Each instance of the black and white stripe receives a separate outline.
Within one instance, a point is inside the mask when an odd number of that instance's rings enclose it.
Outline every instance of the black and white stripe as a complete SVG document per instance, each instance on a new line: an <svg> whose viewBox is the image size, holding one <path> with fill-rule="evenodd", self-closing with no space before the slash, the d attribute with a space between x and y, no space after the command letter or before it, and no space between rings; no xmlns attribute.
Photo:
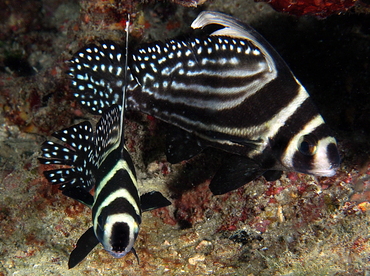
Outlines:
<svg viewBox="0 0 370 276"><path fill-rule="evenodd" d="M122 128L120 107L116 106L107 113L104 113L97 125L95 140L95 149L94 154L97 158L97 164L98 170L96 174L96 184L94 198L94 202L92 209L93 222L95 235L107 251L115 257L122 257L133 249L134 242L137 236L141 219L141 211L134 166L130 157L124 145Z"/></svg>
<svg viewBox="0 0 370 276"><path fill-rule="evenodd" d="M232 17L215 12L202 12L192 24L192 28L196 29L216 24L220 29L202 36L182 40L176 39L142 45L129 56L128 85L125 107L149 114L193 134L206 142L211 146L252 159L259 165L261 170L290 170L325 176L332 176L339 165L339 155L336 149L336 141L330 134L305 89L294 76L286 64L269 43L250 27ZM84 100L80 102L94 112L102 112L105 107L120 100L119 92L122 79L117 74L106 72L99 74L90 68L78 66L84 61L78 52L72 60L70 74L76 97ZM310 149L314 149L309 159L303 149L308 141L301 143L307 135L315 135L317 129L324 129L314 140L315 145L311 145ZM90 67L102 68L101 60L107 56L106 51L94 50L100 57L90 62ZM104 59L104 68L111 66L122 66L114 59ZM89 49L100 49L105 46L89 46ZM119 49L112 42L108 48ZM83 80L77 76L86 76Z"/></svg>

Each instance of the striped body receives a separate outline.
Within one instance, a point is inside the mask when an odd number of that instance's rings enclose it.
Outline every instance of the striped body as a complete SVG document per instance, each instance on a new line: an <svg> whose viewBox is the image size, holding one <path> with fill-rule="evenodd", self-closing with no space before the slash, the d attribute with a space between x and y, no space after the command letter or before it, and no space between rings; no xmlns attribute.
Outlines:
<svg viewBox="0 0 370 276"><path fill-rule="evenodd" d="M124 145L123 133L120 124L120 108L116 106L108 112L104 114L98 123L95 138L95 149L94 153L97 161L97 170L95 176L96 182L95 186L94 203L92 206L92 215L94 231L97 238L108 252L115 257L121 257L131 251L139 231L139 226L141 222L141 211L135 171L131 158Z"/></svg>
<svg viewBox="0 0 370 276"><path fill-rule="evenodd" d="M240 181L248 181L268 170L280 170L295 171L323 176L332 176L339 165L340 160L335 140L332 136L305 89L294 76L286 64L271 46L253 29L229 16L214 12L202 12L192 24L192 28L202 28L215 24L221 28L204 36L182 40L172 40L141 45L129 55L128 82L125 108L144 112L182 129L197 139L201 149L208 145L242 157L236 161L237 171L241 169L242 160L253 161L254 173ZM72 85L75 89L75 97L93 113L100 113L112 104L120 101L123 81L122 49L113 43L103 43L99 45L90 45L79 51L72 60L69 74L72 78ZM173 160L180 161L173 144L166 154L174 156ZM227 190L213 191L221 194Z"/></svg>
<svg viewBox="0 0 370 276"><path fill-rule="evenodd" d="M79 240L76 247L72 252L69 261L70 268L76 265L100 242L111 255L118 258L124 256L131 251L136 255L133 246L138 234L141 221L141 212L147 210L166 206L170 203L161 194L156 192L144 195L139 199L136 176L134 166L129 154L124 146L123 131L123 125L120 107L115 105L105 112L97 124L95 135L89 122L85 122L57 132L52 135L64 142L68 146L62 146L50 141L45 142L42 146L42 158L38 158L42 164L70 165L70 168L56 169L43 172L51 184L61 184L60 188L65 195L77 200L92 208L92 216L93 226L84 233ZM155 204L146 204L145 199L155 198ZM94 197L89 191L95 186Z"/></svg>

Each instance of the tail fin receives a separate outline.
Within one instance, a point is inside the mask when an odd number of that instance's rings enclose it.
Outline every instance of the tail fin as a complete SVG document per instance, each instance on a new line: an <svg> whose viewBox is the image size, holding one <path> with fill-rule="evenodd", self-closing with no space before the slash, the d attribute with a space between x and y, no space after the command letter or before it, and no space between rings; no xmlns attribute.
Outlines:
<svg viewBox="0 0 370 276"><path fill-rule="evenodd" d="M125 86L124 80L125 74L126 61L124 53L125 50L113 42L109 41L102 41L99 45L91 44L79 50L69 62L70 67L68 73L71 78L71 84L74 89L74 95L82 105L88 109L92 114L101 114L113 104L120 104L122 99L122 91Z"/></svg>

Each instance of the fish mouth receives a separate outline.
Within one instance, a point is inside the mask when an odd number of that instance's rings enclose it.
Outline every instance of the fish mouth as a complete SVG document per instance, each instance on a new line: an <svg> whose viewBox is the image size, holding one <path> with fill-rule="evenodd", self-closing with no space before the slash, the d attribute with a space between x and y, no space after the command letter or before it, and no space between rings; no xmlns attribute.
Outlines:
<svg viewBox="0 0 370 276"><path fill-rule="evenodd" d="M128 252L126 251L108 251L113 257L117 258L121 258L125 256Z"/></svg>
<svg viewBox="0 0 370 276"><path fill-rule="evenodd" d="M336 167L334 168L333 168L325 170L314 170L310 171L310 174L317 175L315 176L331 177L335 175L338 168Z"/></svg>
<svg viewBox="0 0 370 276"><path fill-rule="evenodd" d="M312 169L309 173L318 176L331 177L335 175L340 166L340 162L334 161L336 162L328 162L330 163L326 166L317 166L317 167ZM339 158L339 155L338 156Z"/></svg>

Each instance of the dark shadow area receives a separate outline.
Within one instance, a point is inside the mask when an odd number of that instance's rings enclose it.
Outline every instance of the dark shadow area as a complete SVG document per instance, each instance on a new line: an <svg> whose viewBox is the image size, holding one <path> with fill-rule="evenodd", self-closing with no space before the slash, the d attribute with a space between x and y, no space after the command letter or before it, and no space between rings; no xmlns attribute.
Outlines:
<svg viewBox="0 0 370 276"><path fill-rule="evenodd" d="M208 180L212 179L217 170L221 164L223 157L228 155L213 148L207 148L200 154L196 156L185 162L181 171L177 176L172 182L168 183L168 187L171 192L175 198L181 195L182 192L192 189Z"/></svg>
<svg viewBox="0 0 370 276"><path fill-rule="evenodd" d="M168 183L168 187L172 194L173 198L178 198L182 193L195 187L207 180L211 179L221 164L222 161L228 154L213 148L206 148L204 151L190 159L182 161L182 168L179 174L175 176L173 180ZM144 161L145 166L154 161L163 159L164 154L166 151L166 136L168 133L168 128L171 126L166 123L156 120L155 124L156 124L154 132L150 135L146 135L143 142L142 160ZM135 112L129 112L127 117L129 120L140 121L140 114ZM147 123L145 127L149 127Z"/></svg>

